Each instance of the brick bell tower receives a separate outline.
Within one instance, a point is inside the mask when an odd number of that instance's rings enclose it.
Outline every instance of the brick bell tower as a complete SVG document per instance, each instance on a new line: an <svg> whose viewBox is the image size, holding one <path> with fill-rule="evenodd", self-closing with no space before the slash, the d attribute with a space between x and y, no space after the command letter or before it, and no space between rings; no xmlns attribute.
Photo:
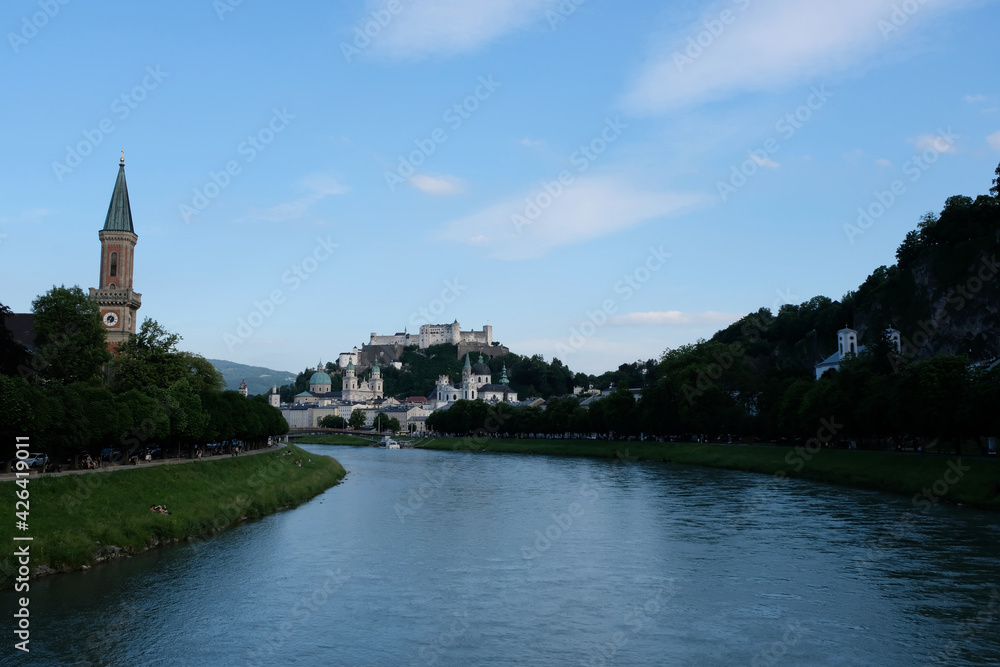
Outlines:
<svg viewBox="0 0 1000 667"><path fill-rule="evenodd" d="M98 288L89 288L90 298L99 305L102 321L106 329L108 347L114 354L119 344L136 332L136 312L141 304L141 294L132 290L134 249L138 239L133 227L124 169L124 156L122 156L117 177L103 229L99 233L101 245L100 279Z"/></svg>

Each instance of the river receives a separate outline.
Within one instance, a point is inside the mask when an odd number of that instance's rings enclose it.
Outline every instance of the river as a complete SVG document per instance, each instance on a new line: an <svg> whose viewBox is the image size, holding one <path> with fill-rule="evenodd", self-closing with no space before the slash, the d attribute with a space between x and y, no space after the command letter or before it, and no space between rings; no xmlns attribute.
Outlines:
<svg viewBox="0 0 1000 667"><path fill-rule="evenodd" d="M31 665L879 665L1000 665L1000 514L940 504L918 512L906 497L751 474L670 464L307 445L310 452L335 456L350 473L344 482L303 505L233 529L211 540L173 547L80 572L36 580L31 588ZM1 664L20 664L23 654L14 655L9 635ZM12 591L3 595L4 610L15 609Z"/></svg>

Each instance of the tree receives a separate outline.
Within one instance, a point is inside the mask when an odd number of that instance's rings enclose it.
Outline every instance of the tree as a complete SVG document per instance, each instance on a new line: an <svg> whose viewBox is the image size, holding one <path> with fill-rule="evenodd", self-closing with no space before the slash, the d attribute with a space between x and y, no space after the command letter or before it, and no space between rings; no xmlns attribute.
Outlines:
<svg viewBox="0 0 1000 667"><path fill-rule="evenodd" d="M347 426L347 421L343 417L332 415L327 415L320 420L319 426L326 428L345 429Z"/></svg>
<svg viewBox="0 0 1000 667"><path fill-rule="evenodd" d="M93 381L101 378L103 364L110 360L111 356L107 349L105 329L101 322L99 307L77 286L70 288L63 286L53 288L33 301L35 337L35 352L32 367L41 379L61 382L67 384L79 381Z"/></svg>
<svg viewBox="0 0 1000 667"><path fill-rule="evenodd" d="M220 390L223 385L222 377L214 367L204 358L191 353L178 351L176 347L182 336L167 331L153 319L146 318L135 335L120 344L114 364L114 386L120 391L130 389L145 390L152 387L167 389L183 379L188 381L192 391L199 393L210 390Z"/></svg>
<svg viewBox="0 0 1000 667"><path fill-rule="evenodd" d="M376 430L381 431L396 432L401 428L398 419L389 417L384 413L379 412L374 421L373 426Z"/></svg>
<svg viewBox="0 0 1000 667"><path fill-rule="evenodd" d="M993 185L989 192L997 199L1000 200L1000 166L999 164L995 172L996 178L992 181Z"/></svg>
<svg viewBox="0 0 1000 667"><path fill-rule="evenodd" d="M12 334L6 326L6 318L12 314L11 310L0 302L0 375L14 376L18 374L18 368L29 364L29 357L27 349L13 338Z"/></svg>
<svg viewBox="0 0 1000 667"><path fill-rule="evenodd" d="M366 419L365 412L360 409L354 409L348 421L348 424L351 428L358 429L365 427Z"/></svg>

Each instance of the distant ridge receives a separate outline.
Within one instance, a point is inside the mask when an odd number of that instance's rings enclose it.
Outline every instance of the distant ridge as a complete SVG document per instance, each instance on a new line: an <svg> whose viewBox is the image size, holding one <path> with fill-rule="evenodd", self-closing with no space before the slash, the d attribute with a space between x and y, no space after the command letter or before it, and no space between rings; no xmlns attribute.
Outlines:
<svg viewBox="0 0 1000 667"><path fill-rule="evenodd" d="M237 390L244 378L247 382L248 390L250 395L266 394L274 385L281 386L287 384L294 384L298 373L276 370L263 367L257 367L224 360L207 359L223 376L226 390Z"/></svg>

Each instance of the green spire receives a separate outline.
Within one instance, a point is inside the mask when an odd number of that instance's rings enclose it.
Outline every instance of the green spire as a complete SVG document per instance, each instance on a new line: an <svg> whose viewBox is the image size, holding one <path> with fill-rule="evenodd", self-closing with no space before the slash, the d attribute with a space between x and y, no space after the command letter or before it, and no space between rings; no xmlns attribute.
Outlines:
<svg viewBox="0 0 1000 667"><path fill-rule="evenodd" d="M508 385L509 381L507 377L505 362L502 367L502 373L500 381L501 384Z"/></svg>
<svg viewBox="0 0 1000 667"><path fill-rule="evenodd" d="M372 373L380 373L380 368L376 359L373 363L372 369Z"/></svg>
<svg viewBox="0 0 1000 667"><path fill-rule="evenodd" d="M104 227L104 231L125 231L134 233L124 169L124 158L122 157L117 178L109 206Z"/></svg>
<svg viewBox="0 0 1000 667"><path fill-rule="evenodd" d="M349 363L346 369L346 370L353 371L354 369L354 365L352 360L349 360Z"/></svg>
<svg viewBox="0 0 1000 667"><path fill-rule="evenodd" d="M481 353L480 352L478 359L478 364L482 364L484 363L484 359Z"/></svg>
<svg viewBox="0 0 1000 667"><path fill-rule="evenodd" d="M469 353L467 353L464 366L465 369L471 369L471 365L470 360Z"/></svg>

